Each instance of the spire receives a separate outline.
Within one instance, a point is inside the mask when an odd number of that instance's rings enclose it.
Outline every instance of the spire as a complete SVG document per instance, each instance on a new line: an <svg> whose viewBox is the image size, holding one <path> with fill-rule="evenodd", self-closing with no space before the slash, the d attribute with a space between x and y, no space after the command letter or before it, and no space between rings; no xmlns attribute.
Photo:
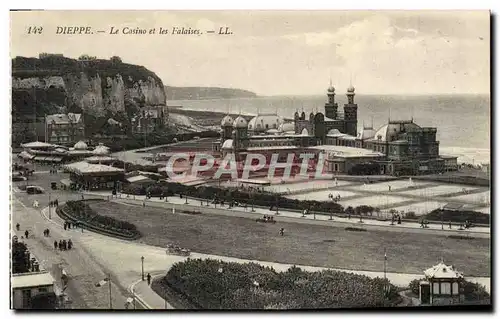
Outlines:
<svg viewBox="0 0 500 319"><path fill-rule="evenodd" d="M371 127L373 130L373 116L371 116Z"/></svg>
<svg viewBox="0 0 500 319"><path fill-rule="evenodd" d="M352 87L352 71L350 71L350 87Z"/></svg>

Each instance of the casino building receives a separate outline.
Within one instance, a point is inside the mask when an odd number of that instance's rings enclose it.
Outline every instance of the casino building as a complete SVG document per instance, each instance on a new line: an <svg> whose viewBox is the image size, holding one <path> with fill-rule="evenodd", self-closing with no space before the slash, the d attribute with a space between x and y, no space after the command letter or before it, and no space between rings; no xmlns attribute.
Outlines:
<svg viewBox="0 0 500 319"><path fill-rule="evenodd" d="M362 165L369 165L377 169L377 174L388 175L413 175L437 173L457 169L457 157L439 156L439 141L436 140L437 128L419 126L412 120L397 121L391 120L377 129L365 126L358 132L358 106L355 102L355 89L352 85L346 91L347 101L341 112L335 100L335 89L331 84L327 90L327 101L324 107L324 112L311 112L308 116L304 113L295 112L293 122L287 122L276 114L259 114L248 122L240 115L234 119L228 115L221 120L221 139L213 143L213 151L223 157L230 153L234 153L236 160L241 163L249 153L257 153L265 155L269 164L272 154L279 154L279 161L286 161L288 154L293 153L298 156L303 153L313 153L317 156L311 163L311 167L318 165L319 153L324 153L324 166L327 173L350 174ZM291 172L297 172L301 164L294 164Z"/></svg>

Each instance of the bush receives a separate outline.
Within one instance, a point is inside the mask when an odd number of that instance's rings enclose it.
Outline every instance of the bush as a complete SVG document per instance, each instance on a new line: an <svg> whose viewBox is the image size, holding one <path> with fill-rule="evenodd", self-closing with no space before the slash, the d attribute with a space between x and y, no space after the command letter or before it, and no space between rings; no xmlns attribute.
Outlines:
<svg viewBox="0 0 500 319"><path fill-rule="evenodd" d="M68 201L63 208L66 214L77 220L86 222L96 227L108 230L110 230L125 234L132 234L141 235L134 224L124 221L118 220L114 218L100 215L95 212L83 201Z"/></svg>
<svg viewBox="0 0 500 319"><path fill-rule="evenodd" d="M419 296L420 290L419 290L421 279L413 279L409 284L409 288L412 292L414 294L418 296Z"/></svg>
<svg viewBox="0 0 500 319"><path fill-rule="evenodd" d="M468 281L464 281L463 286L464 292L464 296L466 301L489 301L490 299L490 295L486 290L485 286L481 285L477 283L473 283Z"/></svg>
<svg viewBox="0 0 500 319"><path fill-rule="evenodd" d="M435 209L425 216L426 220L440 221L442 220L446 222L450 221L458 223L465 223L466 220L474 224L483 224L490 225L490 215L484 213L473 211L467 211L457 210L453 211L451 210Z"/></svg>
<svg viewBox="0 0 500 319"><path fill-rule="evenodd" d="M379 278L370 278L366 276L337 271L306 272L299 268L293 267L284 272L276 272L273 268L265 267L255 263L230 263L214 260L189 259L186 261L174 264L162 281L161 285L166 285L191 303L195 308L208 309L307 309L330 308L355 308L389 306L395 306L400 300L396 287L386 280ZM386 298L384 294L384 286L388 287Z"/></svg>

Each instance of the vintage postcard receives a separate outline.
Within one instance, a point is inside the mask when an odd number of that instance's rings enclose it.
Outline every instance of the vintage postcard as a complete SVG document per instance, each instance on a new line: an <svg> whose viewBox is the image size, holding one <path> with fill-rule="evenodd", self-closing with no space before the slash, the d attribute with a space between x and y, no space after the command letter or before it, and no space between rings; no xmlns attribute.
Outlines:
<svg viewBox="0 0 500 319"><path fill-rule="evenodd" d="M11 257L11 309L246 310L389 309L401 306L413 311L430 306L450 309L491 309L490 94L490 11L11 11Z"/></svg>

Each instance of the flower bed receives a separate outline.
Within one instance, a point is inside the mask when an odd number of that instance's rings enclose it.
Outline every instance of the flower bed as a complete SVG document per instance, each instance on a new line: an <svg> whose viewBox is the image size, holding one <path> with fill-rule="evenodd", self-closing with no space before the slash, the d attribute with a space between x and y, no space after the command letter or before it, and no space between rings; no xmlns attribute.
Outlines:
<svg viewBox="0 0 500 319"><path fill-rule="evenodd" d="M92 210L85 201L68 201L61 207L56 210L56 211L60 217L73 223L78 223L84 228L116 237L132 240L141 237L141 233L137 230L135 225L128 222L118 220L114 218L100 215Z"/></svg>
<svg viewBox="0 0 500 319"><path fill-rule="evenodd" d="M265 267L255 263L229 263L216 260L187 259L189 260L175 264L157 286L165 286L178 294L181 299L188 301L192 308L205 309L311 309L328 308L354 308L395 306L401 301L396 288L386 280L379 278L371 278L366 276L337 271L306 272L295 266L284 272L276 272L273 268ZM388 292L384 295L384 285Z"/></svg>

